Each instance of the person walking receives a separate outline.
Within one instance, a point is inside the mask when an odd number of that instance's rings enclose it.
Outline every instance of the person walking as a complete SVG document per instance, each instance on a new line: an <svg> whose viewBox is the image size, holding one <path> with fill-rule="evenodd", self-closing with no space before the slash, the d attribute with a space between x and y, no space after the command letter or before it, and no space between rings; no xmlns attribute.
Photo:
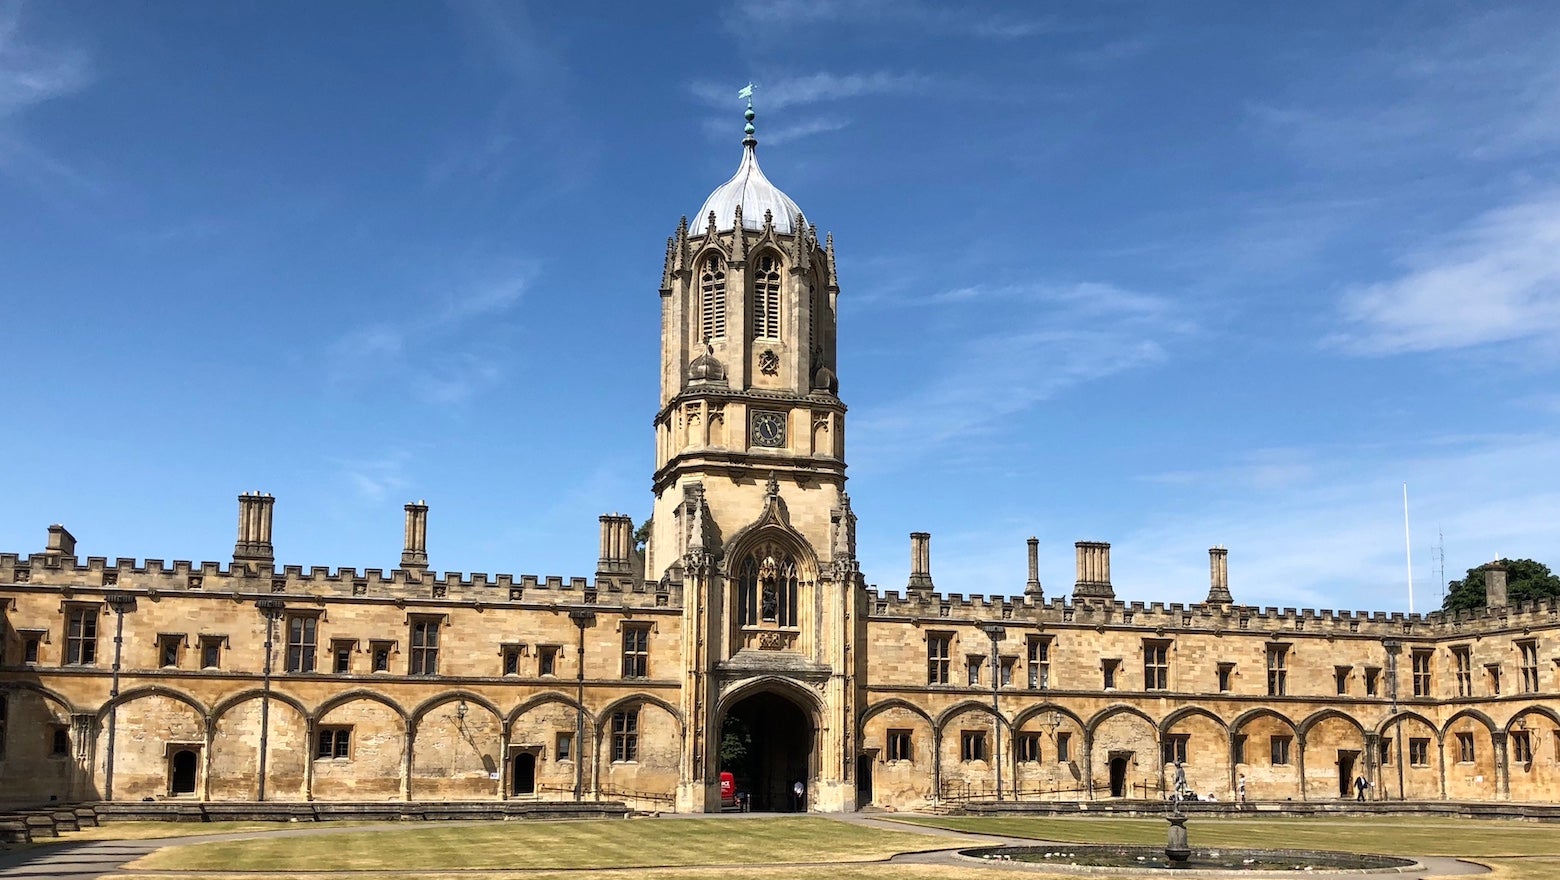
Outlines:
<svg viewBox="0 0 1560 880"><path fill-rule="evenodd" d="M1238 803L1244 804L1246 801L1246 778L1244 774L1240 774L1238 778L1236 789L1236 798Z"/></svg>
<svg viewBox="0 0 1560 880"><path fill-rule="evenodd" d="M1357 793L1356 801L1366 801L1365 791L1370 787L1369 781L1362 775L1358 775L1354 782L1354 786Z"/></svg>

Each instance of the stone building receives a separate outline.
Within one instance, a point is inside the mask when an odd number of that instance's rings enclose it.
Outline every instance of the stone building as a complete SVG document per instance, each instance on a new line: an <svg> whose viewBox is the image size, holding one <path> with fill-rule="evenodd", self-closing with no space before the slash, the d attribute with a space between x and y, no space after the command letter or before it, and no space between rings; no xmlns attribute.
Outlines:
<svg viewBox="0 0 1560 880"><path fill-rule="evenodd" d="M1183 762L1190 788L1223 799L1319 801L1351 796L1350 781L1365 775L1373 798L1540 801L1560 796L1560 607L1507 605L1501 569L1489 570L1489 608L1474 615L1360 613L1245 607L1231 594L1224 549L1211 549L1208 599L1190 606L1118 601L1110 578L1110 545L1080 541L1070 601L1044 598L1032 538L1027 584L989 596L941 592L933 582L929 535L914 533L904 591L869 590L855 560L856 519L845 491L845 414L836 374L838 284L834 248L759 168L750 106L740 167L669 240L661 283L661 394L656 415L653 526L642 550L626 515L600 517L600 554L591 578L439 573L430 568L427 504L406 504L405 550L396 570L277 566L271 539L274 498L241 494L232 562L81 558L66 528L51 525L43 552L0 555L0 801L117 799L322 801L618 798L688 811L720 809L719 772L731 769L757 809L916 808L943 800L1161 798L1170 762Z"/></svg>

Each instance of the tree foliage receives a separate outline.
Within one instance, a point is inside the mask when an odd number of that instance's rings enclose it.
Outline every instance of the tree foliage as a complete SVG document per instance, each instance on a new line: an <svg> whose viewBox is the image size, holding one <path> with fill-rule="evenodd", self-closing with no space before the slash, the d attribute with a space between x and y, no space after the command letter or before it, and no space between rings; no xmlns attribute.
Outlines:
<svg viewBox="0 0 1560 880"><path fill-rule="evenodd" d="M1548 566L1530 559L1500 559L1500 563L1507 569L1507 605L1514 605L1526 601L1543 598L1560 598L1560 577L1551 572ZM1484 566L1468 569L1464 579L1449 582L1443 607L1444 611L1472 610L1486 606L1485 575Z"/></svg>

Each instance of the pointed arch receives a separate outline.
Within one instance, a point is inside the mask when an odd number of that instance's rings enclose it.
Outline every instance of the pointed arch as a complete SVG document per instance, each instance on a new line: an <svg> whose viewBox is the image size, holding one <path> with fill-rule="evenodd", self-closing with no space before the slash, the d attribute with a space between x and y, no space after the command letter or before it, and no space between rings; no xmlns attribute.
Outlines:
<svg viewBox="0 0 1560 880"><path fill-rule="evenodd" d="M1333 708L1325 708L1314 713L1302 720L1297 726L1296 731L1298 736L1305 737L1313 727L1323 721L1333 718L1341 719L1356 729L1362 738L1366 732L1364 727L1358 719L1340 710Z"/></svg>
<svg viewBox="0 0 1560 880"><path fill-rule="evenodd" d="M188 705L196 711L204 723L209 719L210 714L205 706L192 695L161 685L134 688L123 692L116 698L105 702L96 714L99 720L105 718L109 711L116 706L125 704L140 698L152 696L162 696Z"/></svg>
<svg viewBox="0 0 1560 880"><path fill-rule="evenodd" d="M1159 733L1164 734L1170 732L1177 723L1190 717L1199 716L1210 719L1227 734L1230 728L1225 719L1210 710L1200 706L1186 706L1175 710L1168 714L1159 724Z"/></svg>
<svg viewBox="0 0 1560 880"><path fill-rule="evenodd" d="M1025 708L1015 715L1011 725L1016 730L1020 729L1032 718L1044 712L1054 711L1073 722L1081 730L1087 729L1083 718L1067 707L1051 702L1045 702Z"/></svg>
<svg viewBox="0 0 1560 880"><path fill-rule="evenodd" d="M1474 719L1483 725L1488 733L1492 733L1499 728L1488 715L1477 709L1469 707L1461 710L1450 716L1439 732L1443 740L1445 735L1457 721L1465 717Z"/></svg>
<svg viewBox="0 0 1560 880"><path fill-rule="evenodd" d="M315 711L314 720L318 720L322 718L332 710L342 705L359 700L365 700L382 704L395 713L401 720L404 727L410 727L410 721L407 713L399 704L389 697L374 691L366 689L356 689L332 697L319 704Z"/></svg>
<svg viewBox="0 0 1560 880"><path fill-rule="evenodd" d="M1529 714L1536 714L1547 718L1560 728L1560 714L1545 706L1535 704L1523 708L1514 714L1507 722L1503 729L1509 732L1516 721L1523 716Z"/></svg>
<svg viewBox="0 0 1560 880"><path fill-rule="evenodd" d="M889 710L897 708L905 710L925 721L930 725L934 724L932 717L920 707L906 700L899 698L889 698L873 704L862 711L859 719L858 726L863 726L877 715Z"/></svg>
<svg viewBox="0 0 1560 880"><path fill-rule="evenodd" d="M588 708L584 707L572 697L557 691L548 691L534 696L522 702L509 712L504 718L505 726L512 726L521 716L535 708L550 703L559 703L577 711L582 711L588 724L595 724L595 716Z"/></svg>
<svg viewBox="0 0 1560 880"><path fill-rule="evenodd" d="M1436 736L1439 742L1441 732L1427 717L1417 712L1406 710L1401 710L1385 719L1377 725L1375 732L1379 735L1385 735L1393 725L1406 720L1412 720L1423 724L1428 731Z"/></svg>
<svg viewBox="0 0 1560 880"><path fill-rule="evenodd" d="M1122 703L1118 703L1104 708L1091 717L1087 723L1086 730L1092 739L1095 733L1103 723L1118 715L1126 714L1138 717L1148 725L1152 731L1159 732L1159 725L1146 712L1134 706Z"/></svg>
<svg viewBox="0 0 1560 880"><path fill-rule="evenodd" d="M653 705L665 711L676 722L679 740L685 735L684 719L680 711L665 700L647 693L639 693L626 696L613 701L599 711L599 718L610 718L615 713L628 706ZM604 726L597 726L597 738L600 739L604 731Z"/></svg>
<svg viewBox="0 0 1560 880"><path fill-rule="evenodd" d="M1230 731L1237 734L1242 731L1245 726L1253 721L1263 717L1270 717L1278 721L1287 727L1293 732L1297 731L1297 726L1293 720L1274 709L1262 707L1249 710L1238 716L1229 726Z"/></svg>
<svg viewBox="0 0 1560 880"><path fill-rule="evenodd" d="M56 703L68 714L72 715L77 714L77 709L74 703L60 693L41 684L25 681L6 681L0 683L0 693L20 691L28 691L40 694L46 699ZM101 711L98 717L102 717Z"/></svg>
<svg viewBox="0 0 1560 880"><path fill-rule="evenodd" d="M466 690L455 690L429 698L414 708L410 714L410 721L414 727L419 724L424 716L439 706L452 701L459 700L481 706L493 715L495 719L503 719L503 714L494 703L479 694Z"/></svg>
<svg viewBox="0 0 1560 880"><path fill-rule="evenodd" d="M252 688L224 698L212 707L211 716L214 724L228 712L245 702L265 696L267 692L260 688ZM273 690L268 693L271 699L293 708L302 719L310 718L309 713L302 702L287 694Z"/></svg>
<svg viewBox="0 0 1560 880"><path fill-rule="evenodd" d="M1006 718L994 712L991 705L987 702L975 700L963 700L947 708L937 715L935 722L935 726L938 731L942 731L953 719L964 712L973 711L992 717L997 718L1003 727L1011 727Z"/></svg>
<svg viewBox="0 0 1560 880"><path fill-rule="evenodd" d="M824 710L822 702L816 692L797 682L779 675L761 675L738 684L720 697L716 706L715 717L720 724L724 724L727 714L733 706L751 696L765 692L773 692L789 699L800 707L813 725L818 726Z"/></svg>

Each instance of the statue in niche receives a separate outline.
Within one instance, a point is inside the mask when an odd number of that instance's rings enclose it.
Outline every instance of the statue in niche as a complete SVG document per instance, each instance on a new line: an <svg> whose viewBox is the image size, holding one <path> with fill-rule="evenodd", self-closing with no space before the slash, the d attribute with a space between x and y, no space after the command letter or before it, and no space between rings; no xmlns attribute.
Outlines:
<svg viewBox="0 0 1560 880"><path fill-rule="evenodd" d="M761 605L761 619L767 622L773 622L777 619L778 609L778 566L773 556L766 556L760 567L759 574Z"/></svg>

